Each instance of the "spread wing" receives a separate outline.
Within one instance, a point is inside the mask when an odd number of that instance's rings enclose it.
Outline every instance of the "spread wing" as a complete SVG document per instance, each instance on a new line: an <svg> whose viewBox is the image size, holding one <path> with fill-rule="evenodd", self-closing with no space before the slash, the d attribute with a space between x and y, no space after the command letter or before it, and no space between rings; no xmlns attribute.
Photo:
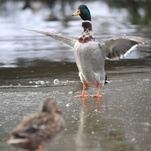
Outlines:
<svg viewBox="0 0 151 151"><path fill-rule="evenodd" d="M37 30L26 29L26 30L38 33L46 35L51 37L59 41L63 42L63 43L68 45L69 46L73 48L76 41L77 40L70 37L60 34L55 34L57 33L43 31Z"/></svg>
<svg viewBox="0 0 151 151"><path fill-rule="evenodd" d="M100 44L103 49L105 52L107 58L110 59L117 59L121 58L125 56L133 50L134 50L135 47L139 45L147 43L147 42L151 40L149 39L140 37L130 36L125 36L121 37L115 37L111 39L107 40Z"/></svg>

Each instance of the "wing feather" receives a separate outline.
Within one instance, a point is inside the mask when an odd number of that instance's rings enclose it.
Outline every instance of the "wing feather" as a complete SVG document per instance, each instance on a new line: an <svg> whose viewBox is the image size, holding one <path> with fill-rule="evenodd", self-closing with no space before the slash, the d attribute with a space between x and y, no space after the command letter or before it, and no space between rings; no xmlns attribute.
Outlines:
<svg viewBox="0 0 151 151"><path fill-rule="evenodd" d="M118 59L122 57L127 55L129 52L133 50L134 49L130 49L133 48L139 45L147 43L147 42L151 40L149 39L140 37L130 36L125 36L121 37L115 37L111 39L107 40L102 43L101 44L101 48L102 46L104 51L105 50L106 57L109 59Z"/></svg>
<svg viewBox="0 0 151 151"><path fill-rule="evenodd" d="M25 29L29 31L38 33L46 35L51 37L59 41L63 42L63 43L68 45L69 46L73 48L75 44L76 40L77 39L71 38L71 37L60 34L58 34L51 32L42 31L38 30L27 29Z"/></svg>

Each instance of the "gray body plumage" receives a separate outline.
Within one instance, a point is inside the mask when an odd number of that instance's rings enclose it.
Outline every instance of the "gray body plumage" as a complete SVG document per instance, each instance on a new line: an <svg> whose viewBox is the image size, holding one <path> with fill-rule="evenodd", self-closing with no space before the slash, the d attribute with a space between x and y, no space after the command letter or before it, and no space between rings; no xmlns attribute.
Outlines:
<svg viewBox="0 0 151 151"><path fill-rule="evenodd" d="M101 50L101 47L99 43L100 42L94 41L93 40L87 43L81 43L78 41L75 43L74 48L74 54L77 66L79 71L79 75L82 82L82 83L84 82L91 86L96 87L97 87L98 83L100 83L103 85L105 81L105 73L104 69L105 59L105 55L104 51Z"/></svg>

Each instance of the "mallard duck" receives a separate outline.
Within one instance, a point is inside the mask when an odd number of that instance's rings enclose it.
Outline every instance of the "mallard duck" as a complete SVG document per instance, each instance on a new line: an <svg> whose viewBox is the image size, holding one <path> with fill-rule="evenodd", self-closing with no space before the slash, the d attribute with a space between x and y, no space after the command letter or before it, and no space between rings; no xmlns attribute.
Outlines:
<svg viewBox="0 0 151 151"><path fill-rule="evenodd" d="M13 130L7 143L13 145L13 146L29 150L31 151L35 150L42 151L43 145L43 144L47 143L51 143L59 136L60 136L63 131L64 127L64 121L61 115L61 114L56 107L56 104L54 100L52 99L46 99L42 104L39 113L34 113L27 116L23 118L17 127Z"/></svg>
<svg viewBox="0 0 151 151"><path fill-rule="evenodd" d="M102 41L100 42L94 37L92 27L91 18L91 14L87 6L85 5L80 5L77 11L71 16L80 16L82 20L82 34L76 39L74 39L64 35L57 34L50 32L41 31L35 30L29 30L50 36L70 46L74 49L74 54L77 66L79 71L79 75L82 83L83 83L83 89L81 95L74 96L77 97L87 97L86 90L86 84L97 88L97 92L94 96L93 94L92 97L101 97L101 93L100 92L101 88L106 82L106 74L104 69L105 61L106 58L111 59L119 59L126 55L132 50L131 48L138 45L143 44L148 41L150 40L145 38L132 36L115 37L108 40Z"/></svg>

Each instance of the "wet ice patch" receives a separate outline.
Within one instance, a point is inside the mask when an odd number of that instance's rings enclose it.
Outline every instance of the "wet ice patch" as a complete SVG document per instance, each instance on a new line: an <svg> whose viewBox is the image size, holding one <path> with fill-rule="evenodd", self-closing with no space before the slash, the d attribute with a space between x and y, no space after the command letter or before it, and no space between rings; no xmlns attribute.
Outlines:
<svg viewBox="0 0 151 151"><path fill-rule="evenodd" d="M69 96L70 95L74 93L71 91L68 92Z"/></svg>
<svg viewBox="0 0 151 151"><path fill-rule="evenodd" d="M39 80L34 83L38 85L39 84L44 85L46 83L44 81L40 80Z"/></svg>
<svg viewBox="0 0 151 151"><path fill-rule="evenodd" d="M67 106L65 107L70 107L70 103L69 103L65 105Z"/></svg>
<svg viewBox="0 0 151 151"><path fill-rule="evenodd" d="M64 85L68 85L66 84L70 81L67 80L66 81L62 81L63 86Z"/></svg>
<svg viewBox="0 0 151 151"><path fill-rule="evenodd" d="M29 81L29 85L30 84L43 85L50 83L48 82L50 81L38 80L36 81Z"/></svg>
<svg viewBox="0 0 151 151"><path fill-rule="evenodd" d="M75 120L77 121L79 119L77 117L72 115L71 117Z"/></svg>
<svg viewBox="0 0 151 151"><path fill-rule="evenodd" d="M143 79L142 81L146 82L150 82L150 79Z"/></svg>
<svg viewBox="0 0 151 151"><path fill-rule="evenodd" d="M98 109L95 109L94 112L98 112Z"/></svg>
<svg viewBox="0 0 151 151"><path fill-rule="evenodd" d="M20 85L15 85L9 84L11 85L4 85L0 86L0 88L3 88L1 89L6 88L6 89L9 88L36 88L41 86L39 85L24 85L18 84Z"/></svg>
<svg viewBox="0 0 151 151"><path fill-rule="evenodd" d="M137 138L132 138L131 141L135 141L136 139Z"/></svg>

